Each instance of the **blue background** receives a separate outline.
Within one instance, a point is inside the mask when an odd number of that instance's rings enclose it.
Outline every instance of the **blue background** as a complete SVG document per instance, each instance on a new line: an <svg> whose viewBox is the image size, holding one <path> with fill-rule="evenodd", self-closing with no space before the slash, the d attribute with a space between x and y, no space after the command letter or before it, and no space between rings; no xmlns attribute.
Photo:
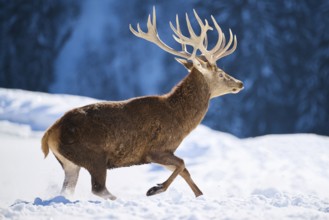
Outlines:
<svg viewBox="0 0 329 220"><path fill-rule="evenodd" d="M80 1L56 0L10 1L0 0L0 87L16 88L54 93L64 93L81 95L110 100L120 100L137 96L166 93L187 74L186 70L173 59L175 58L149 42L136 38L128 29L130 23L135 27L139 21L142 29L146 29L147 16L152 10L152 5L156 6L158 19L157 24L159 35L168 44L177 49L181 48L172 39L169 21L174 21L176 13L180 16L183 32L187 34L185 25L184 12L189 13L192 23L196 24L192 9L196 9L201 18L206 19L211 23L210 15L214 15L227 37L229 27L238 37L238 47L235 53L219 61L217 65L230 75L243 81L246 89L236 95L228 95L212 100L210 109L203 123L215 129L232 133L240 137L246 137L274 133L310 132L329 135L329 1L321 0L316 1L280 0L276 1L236 0L206 1L140 1L136 0L124 1L90 0ZM217 36L215 32L209 32L210 48L215 43ZM198 30L197 25L193 27Z"/></svg>

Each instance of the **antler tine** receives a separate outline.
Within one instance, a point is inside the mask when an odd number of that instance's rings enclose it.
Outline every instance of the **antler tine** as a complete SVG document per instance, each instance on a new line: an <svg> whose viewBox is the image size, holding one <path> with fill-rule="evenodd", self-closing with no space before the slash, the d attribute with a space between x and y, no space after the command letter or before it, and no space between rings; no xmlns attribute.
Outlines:
<svg viewBox="0 0 329 220"><path fill-rule="evenodd" d="M186 20L187 26L190 36L190 38L187 37L183 35L180 29L178 17L176 17L176 28L175 28L170 21L170 26L176 35L177 36L173 35L173 37L175 41L181 44L185 51L187 51L186 49L186 45L189 45L193 47L193 51L191 54L190 60L194 59L196 55L197 50L201 50L199 51L203 52L207 51L205 50L207 43L207 36L206 32L209 30L213 30L212 29L208 24L207 20L205 20L205 24L204 25L200 18L197 14L195 10L194 9L194 13L197 20L200 26L201 30L201 32L199 36L195 34L195 33L190 22L188 15L186 13Z"/></svg>
<svg viewBox="0 0 329 220"><path fill-rule="evenodd" d="M223 50L225 46L226 42L226 38L223 32L222 34L222 43L219 49L219 51ZM216 51L215 50L215 52L216 52Z"/></svg>
<svg viewBox="0 0 329 220"><path fill-rule="evenodd" d="M233 46L232 48L221 55L216 57L218 57L218 59L222 58L231 54L236 50L237 46L237 40L236 35L234 35Z"/></svg>
<svg viewBox="0 0 329 220"><path fill-rule="evenodd" d="M171 28L177 36L173 35L173 37L176 41L177 42L181 44L187 44L192 46L193 44L193 42L190 42L190 39L182 34L180 29L179 28L175 28L170 21L170 26ZM179 27L179 22L178 25Z"/></svg>
<svg viewBox="0 0 329 220"><path fill-rule="evenodd" d="M156 13L155 6L153 6L153 24L155 28L156 31Z"/></svg>
<svg viewBox="0 0 329 220"><path fill-rule="evenodd" d="M181 40L178 38L185 38L185 40L189 39L182 35L182 33L180 27L178 15L176 13L176 29L170 20L170 23L169 21L170 26L173 31L178 37L177 37L174 35L172 35L176 42L180 43L182 47L182 51L186 52L187 54L188 52L186 46L186 44Z"/></svg>
<svg viewBox="0 0 329 220"><path fill-rule="evenodd" d="M187 50L187 49L186 45L188 44L192 46L194 45L189 42L189 38L186 37L182 34L179 23L178 17L176 14L176 24L177 28L176 29L170 21L170 26L171 28L177 36L176 36L173 34L172 36L176 42L180 43L182 47L182 52L183 50L186 54L190 54L191 55L189 59L191 60L194 59L195 55L194 53L193 57Z"/></svg>
<svg viewBox="0 0 329 220"><path fill-rule="evenodd" d="M213 16L211 16L211 18L216 29L218 33L218 39L216 45L210 50L200 50L210 63L215 64L217 60L226 56L234 52L237 46L237 40L235 34L233 38L233 35L231 30L229 30L230 36L230 38L228 44L226 44L226 40L225 36L217 22ZM233 42L233 48L229 49L232 44L232 40Z"/></svg>
<svg viewBox="0 0 329 220"><path fill-rule="evenodd" d="M154 31L154 23L155 25L154 21L152 24L151 19L150 13L148 16L147 27L148 31Z"/></svg>
<svg viewBox="0 0 329 220"><path fill-rule="evenodd" d="M191 38L196 38L197 37L192 27L187 13L185 15L186 19L187 27Z"/></svg>
<svg viewBox="0 0 329 220"><path fill-rule="evenodd" d="M195 9L193 9L194 15L200 27L200 35L198 36L196 36L190 24L189 20L188 19L187 21L189 31L192 39L194 38L194 42L198 42L192 54L196 54L196 50L200 50L201 53L205 55L207 53L207 49L206 51L208 45L207 32L208 30L212 30L214 29L210 26L209 25L207 19L205 19L205 23L203 23L201 19L198 15ZM193 37L191 32L191 31L193 31ZM188 18L188 16L187 15L187 20Z"/></svg>
<svg viewBox="0 0 329 220"><path fill-rule="evenodd" d="M131 23L129 26L130 31L136 36L149 41L155 44L165 51L179 57L182 57L186 59L190 59L191 55L189 53L177 51L165 44L159 37L157 32L156 23L156 14L155 7L153 7L152 22L151 21L150 15L148 16L147 27L147 32L143 32L140 27L139 22L137 25L137 31L132 28Z"/></svg>
<svg viewBox="0 0 329 220"><path fill-rule="evenodd" d="M206 60L211 60L211 55L207 49L208 45L207 31L209 30L213 30L213 29L209 24L207 19L205 19L204 24L201 19L197 13L195 9L193 9L194 15L199 25L201 30L200 31L200 36L198 36L199 42L198 48L203 55L208 59Z"/></svg>
<svg viewBox="0 0 329 220"><path fill-rule="evenodd" d="M207 51L208 44L207 31L209 30L213 30L213 29L210 25L209 27L208 21L209 20L205 19L205 23L204 28L201 29L201 33L200 35L202 36L203 33L204 36L203 45L204 46L199 49L202 51ZM197 15L197 21L199 17ZM201 22L201 18L199 23L200 24ZM204 30L206 31L202 32Z"/></svg>
<svg viewBox="0 0 329 220"><path fill-rule="evenodd" d="M199 25L201 29L201 33L200 36L202 33L202 30L206 30L205 31L203 34L204 34L204 38L203 45L206 50L208 46L208 40L206 32L209 30L213 30L214 29L210 26L209 25L207 19L205 19L205 23L204 25L201 19L198 15L195 9L193 9L194 14Z"/></svg>
<svg viewBox="0 0 329 220"><path fill-rule="evenodd" d="M176 22L177 32L181 33L179 34L182 35L181 28L180 30L179 18L177 14L176 15ZM187 44L181 43L182 49L182 51L184 51L188 53L186 45ZM172 27L171 21L170 24Z"/></svg>
<svg viewBox="0 0 329 220"><path fill-rule="evenodd" d="M230 37L229 41L226 46L222 49L218 51L213 55L216 60L217 60L225 56L229 54L227 52L233 53L236 47L236 37L235 35L233 39L233 35L231 29L229 29ZM233 40L234 38L234 43L233 48L232 46L233 51L229 50L230 51L227 51L230 46L231 46ZM222 45L225 45L225 41L224 44Z"/></svg>
<svg viewBox="0 0 329 220"><path fill-rule="evenodd" d="M214 54L215 52L221 48L221 46L225 44L226 43L223 43L223 33L220 27L217 22L213 16L212 14L211 17L211 18L218 33L218 39L216 44L213 49L210 50L210 53ZM212 61L215 62L215 60ZM224 42L225 40L224 38ZM224 37L225 38L225 35Z"/></svg>
<svg viewBox="0 0 329 220"><path fill-rule="evenodd" d="M205 34L208 30L213 30L213 29L210 25L209 27L208 21L206 18L205 21L204 25L201 19L198 15L195 9L193 9L194 14L198 23L201 28L201 32L203 30L205 30Z"/></svg>

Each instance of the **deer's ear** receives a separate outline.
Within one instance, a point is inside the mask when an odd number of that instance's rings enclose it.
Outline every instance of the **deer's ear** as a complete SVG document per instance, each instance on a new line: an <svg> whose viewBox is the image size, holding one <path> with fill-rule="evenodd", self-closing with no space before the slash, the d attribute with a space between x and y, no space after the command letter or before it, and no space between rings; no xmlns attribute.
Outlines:
<svg viewBox="0 0 329 220"><path fill-rule="evenodd" d="M177 62L178 62L183 65L186 69L190 71L191 70L193 66L193 62L190 62L184 59L176 58L175 58Z"/></svg>

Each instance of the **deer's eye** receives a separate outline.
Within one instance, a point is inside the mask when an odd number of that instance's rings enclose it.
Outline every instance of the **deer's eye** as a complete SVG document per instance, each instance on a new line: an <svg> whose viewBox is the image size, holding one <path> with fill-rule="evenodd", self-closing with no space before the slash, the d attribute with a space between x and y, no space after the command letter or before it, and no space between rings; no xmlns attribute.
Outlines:
<svg viewBox="0 0 329 220"><path fill-rule="evenodd" d="M224 76L223 73L219 73L218 76L222 78Z"/></svg>

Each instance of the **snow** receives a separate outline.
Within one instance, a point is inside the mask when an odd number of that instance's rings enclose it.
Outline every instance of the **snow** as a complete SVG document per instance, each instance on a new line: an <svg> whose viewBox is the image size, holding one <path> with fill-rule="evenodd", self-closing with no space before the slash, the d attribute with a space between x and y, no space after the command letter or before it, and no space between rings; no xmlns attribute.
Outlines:
<svg viewBox="0 0 329 220"><path fill-rule="evenodd" d="M64 176L61 167L51 153L45 160L41 150L40 139L44 130L66 111L71 108L91 103L98 100L77 96L57 95L0 88L0 219L191 219L329 219L329 137L311 134L270 135L245 139L239 139L229 134L212 130L202 124L186 138L178 150L177 155L184 159L192 177L204 194L196 199L185 182L179 176L166 192L148 198L145 194L149 188L169 177L170 172L155 165L148 165L108 170L107 185L109 189L118 199L114 201L105 201L91 194L90 175L85 170L81 171L75 195L71 197L61 197L59 193Z"/></svg>

